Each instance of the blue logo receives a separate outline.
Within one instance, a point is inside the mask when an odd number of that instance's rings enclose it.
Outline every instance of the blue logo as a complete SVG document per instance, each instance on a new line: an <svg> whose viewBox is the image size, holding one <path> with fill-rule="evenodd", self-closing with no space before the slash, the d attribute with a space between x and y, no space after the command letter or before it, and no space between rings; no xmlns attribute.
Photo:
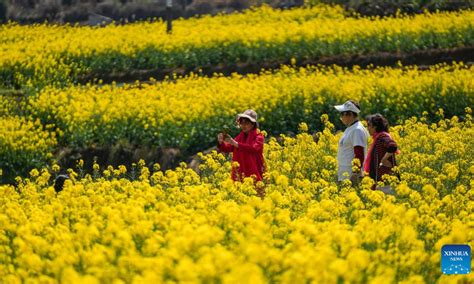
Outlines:
<svg viewBox="0 0 474 284"><path fill-rule="evenodd" d="M441 269L443 274L469 274L471 271L471 249L469 245L450 244L448 245L444 245L441 250Z"/></svg>

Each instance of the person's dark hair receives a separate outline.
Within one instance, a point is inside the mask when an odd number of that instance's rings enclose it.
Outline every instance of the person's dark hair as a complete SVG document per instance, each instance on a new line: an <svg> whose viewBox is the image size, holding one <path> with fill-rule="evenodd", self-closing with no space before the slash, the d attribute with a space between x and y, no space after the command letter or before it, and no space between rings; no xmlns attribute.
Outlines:
<svg viewBox="0 0 474 284"><path fill-rule="evenodd" d="M63 185L64 187L65 180L69 179L71 178L67 175L59 175L56 179L54 184L54 188L56 192L57 193L58 193L63 190Z"/></svg>
<svg viewBox="0 0 474 284"><path fill-rule="evenodd" d="M251 120L245 117L241 117L238 119L239 123L243 120L253 124L253 128L258 128L259 126L257 122L255 122L249 121Z"/></svg>
<svg viewBox="0 0 474 284"><path fill-rule="evenodd" d="M380 132L384 131L385 132L389 132L389 126L388 121L384 116L379 113L375 113L377 114L370 115L366 117L367 122L368 124L373 126L374 127L376 132Z"/></svg>

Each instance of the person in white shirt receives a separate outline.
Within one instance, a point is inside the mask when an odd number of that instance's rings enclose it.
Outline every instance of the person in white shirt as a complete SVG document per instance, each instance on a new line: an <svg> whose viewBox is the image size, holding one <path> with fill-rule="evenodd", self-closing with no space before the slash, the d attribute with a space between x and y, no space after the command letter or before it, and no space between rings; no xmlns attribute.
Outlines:
<svg viewBox="0 0 474 284"><path fill-rule="evenodd" d="M346 179L350 179L354 183L361 177L364 161L367 154L367 147L369 134L367 130L358 119L358 116L360 112L360 107L358 103L352 100L350 100L341 105L336 105L335 108L340 112L341 120L346 127L345 131L339 141L337 157L338 165L338 181L342 181ZM353 172L352 165L352 161L357 158L360 162L360 170Z"/></svg>

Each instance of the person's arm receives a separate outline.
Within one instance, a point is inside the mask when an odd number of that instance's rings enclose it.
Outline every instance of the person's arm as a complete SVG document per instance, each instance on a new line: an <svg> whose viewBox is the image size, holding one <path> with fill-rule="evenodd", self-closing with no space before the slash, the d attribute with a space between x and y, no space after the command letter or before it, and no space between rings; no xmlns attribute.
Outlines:
<svg viewBox="0 0 474 284"><path fill-rule="evenodd" d="M381 165L388 167L393 167L393 166L389 159L394 155L398 148L398 147L395 141L388 137L384 137L383 144L384 142L384 147L385 147L387 151L381 160Z"/></svg>
<svg viewBox="0 0 474 284"><path fill-rule="evenodd" d="M231 145L231 144L224 142L222 144L218 145L218 149L222 152L227 153L232 152L234 150L234 146Z"/></svg>
<svg viewBox="0 0 474 284"><path fill-rule="evenodd" d="M395 154L393 153L386 152L384 156L383 156L379 165L380 166L393 167L392 163L389 160L389 158L393 156Z"/></svg>
<svg viewBox="0 0 474 284"><path fill-rule="evenodd" d="M353 184L358 184L360 181L361 173L360 169L362 168L364 159L364 147L360 146L354 146L354 151L355 159L358 159L360 162L360 166L358 171L355 171L351 174L350 179Z"/></svg>
<svg viewBox="0 0 474 284"><path fill-rule="evenodd" d="M353 132L350 138L354 149L354 157L360 161L360 167L362 168L365 157L365 152L364 150L366 146L367 148L367 137L364 131L359 129ZM356 172L352 173L351 177L351 181L354 183L358 183L358 180L361 175L361 171Z"/></svg>
<svg viewBox="0 0 474 284"><path fill-rule="evenodd" d="M358 159L360 163L360 168L362 168L364 160L364 147L360 146L354 146L354 149L355 159Z"/></svg>
<svg viewBox="0 0 474 284"><path fill-rule="evenodd" d="M262 151L264 143L264 137L261 135L257 135L255 141L252 143L246 144L248 143L237 142L233 141L237 144L234 144L234 146L243 150L244 151L251 153L257 153L261 151Z"/></svg>

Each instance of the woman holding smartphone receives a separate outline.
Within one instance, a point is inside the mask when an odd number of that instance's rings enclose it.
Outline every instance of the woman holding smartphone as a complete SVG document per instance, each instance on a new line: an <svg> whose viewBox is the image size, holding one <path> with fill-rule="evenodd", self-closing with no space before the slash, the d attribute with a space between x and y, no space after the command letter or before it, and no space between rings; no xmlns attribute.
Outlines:
<svg viewBox="0 0 474 284"><path fill-rule="evenodd" d="M232 179L235 181L241 181L246 177L252 177L257 181L262 181L263 173L265 169L263 156L264 138L263 134L258 130L257 113L250 109L242 113L238 114L236 122L241 127L241 131L234 139L227 134L221 133L218 134L218 147L221 152L228 153L233 152L232 160L238 163L238 167L232 167Z"/></svg>

